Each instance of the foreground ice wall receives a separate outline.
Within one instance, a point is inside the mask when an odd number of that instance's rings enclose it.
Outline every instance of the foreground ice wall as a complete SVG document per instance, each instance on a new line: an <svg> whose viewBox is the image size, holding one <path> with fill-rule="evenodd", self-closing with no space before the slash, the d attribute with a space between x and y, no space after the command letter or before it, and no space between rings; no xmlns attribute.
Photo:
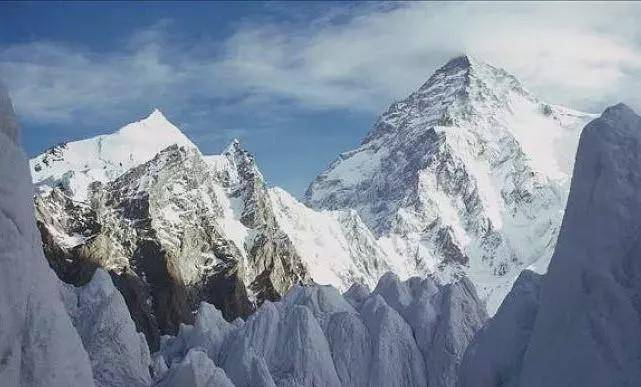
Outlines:
<svg viewBox="0 0 641 387"><path fill-rule="evenodd" d="M569 197L557 245L547 273L542 279L531 273L523 273L496 315L471 344L461 368L460 387L489 387L508 386L533 387L556 386L605 387L641 385L641 256L640 232L641 222L641 118L625 105L620 104L610 108L584 128L580 141Z"/></svg>
<svg viewBox="0 0 641 387"><path fill-rule="evenodd" d="M579 146L570 193L558 244L541 291L541 300L530 344L524 360L521 382L522 387L559 385L593 387L641 386L641 263L640 227L641 223L641 118L625 105L620 104L609 108L598 118L584 128Z"/></svg>
<svg viewBox="0 0 641 387"><path fill-rule="evenodd" d="M94 386L88 357L59 296L55 274L49 267L43 254L40 236L35 224L32 186L26 158L19 146L19 132L9 97L4 87L0 85L0 186L0 385L7 386L51 387Z"/></svg>

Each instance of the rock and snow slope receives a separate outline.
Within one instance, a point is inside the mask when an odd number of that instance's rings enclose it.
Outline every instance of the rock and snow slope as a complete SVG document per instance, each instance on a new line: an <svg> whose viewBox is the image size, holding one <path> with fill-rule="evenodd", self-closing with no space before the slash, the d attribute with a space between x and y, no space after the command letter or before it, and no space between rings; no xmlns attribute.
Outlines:
<svg viewBox="0 0 641 387"><path fill-rule="evenodd" d="M92 373L87 355L59 296L56 276L47 265L42 249L40 238L33 216L34 209L32 199L33 187L30 181L26 158L19 146L19 134L11 103L4 87L0 84L0 180L3 184L0 188L0 384L9 387L19 386L44 387L93 386Z"/></svg>
<svg viewBox="0 0 641 387"><path fill-rule="evenodd" d="M343 296L332 286L295 286L277 303L266 302L245 322L238 320L231 323L224 320L221 313L206 303L201 304L194 327L183 325L177 337L165 337L160 351L154 355L154 375L165 387L165 380L180 381L175 374L181 374L187 380L200 379L193 386L212 386L211 377L220 377L221 368L235 387L274 386L418 386L454 387L460 360L469 341L486 320L485 310L467 279L447 285L437 285L433 279L412 278L404 283L391 273L384 276L371 294L364 287L356 285Z"/></svg>
<svg viewBox="0 0 641 387"><path fill-rule="evenodd" d="M210 302L222 310L226 318L246 317L262 300L276 300L294 284L314 281L334 285L345 291L355 280L375 287L377 279L389 269L386 257L370 231L353 211L316 211L306 208L279 188L268 188L252 156L235 141L220 155L205 156L157 110L147 118L129 125L112 134L59 145L30 161L36 190L36 215L48 261L63 280L81 286L90 279L96 267L106 268L126 300L134 320L154 349L158 344L159 333L176 333L180 323L191 322L201 300Z"/></svg>
<svg viewBox="0 0 641 387"><path fill-rule="evenodd" d="M542 279L524 273L494 318L470 346L461 369L460 386L509 386L532 387L555 386L607 387L641 385L641 251L639 240L641 221L641 118L626 106L621 104L609 108L599 117L586 126L581 135L568 202L556 248L547 273Z"/></svg>
<svg viewBox="0 0 641 387"><path fill-rule="evenodd" d="M520 271L531 265L544 272L554 247L564 207L579 131L592 115L545 103L525 89L516 78L502 70L469 57L460 57L452 60L440 69L417 91L405 99L392 105L380 118L359 148L342 154L311 185L306 194L306 201L316 209L354 209L372 229L387 253L392 270L405 277L435 271L445 281L465 275L470 277L493 314Z"/></svg>

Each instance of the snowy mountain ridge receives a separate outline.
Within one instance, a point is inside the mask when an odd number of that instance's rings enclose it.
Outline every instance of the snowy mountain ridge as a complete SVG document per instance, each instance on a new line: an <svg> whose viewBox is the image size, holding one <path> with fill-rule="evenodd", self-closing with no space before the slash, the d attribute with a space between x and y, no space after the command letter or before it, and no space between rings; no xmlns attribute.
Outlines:
<svg viewBox="0 0 641 387"><path fill-rule="evenodd" d="M444 282L465 275L471 277L492 314L522 269L532 265L539 271L544 272L554 247L567 194L567 189L580 129L593 115L545 103L526 90L515 77L502 70L468 56L453 59L434 73L426 83L404 100L395 103L382 115L357 149L342 154L310 186L306 194L306 202L315 209L354 209L370 227L389 256L398 260L393 267L402 277L437 272Z"/></svg>
<svg viewBox="0 0 641 387"><path fill-rule="evenodd" d="M78 285L86 284L97 266L107 269L127 301L135 321L153 347L158 346L159 333L176 333L179 324L193 321L192 313L202 300L209 302L222 310L226 318L245 317L264 300L276 300L294 284L315 281L335 285L344 292L353 282L361 282L373 287L380 276L389 269L385 254L356 213L348 211L315 211L305 207L279 188L268 188L253 156L235 140L219 155L204 155L156 109L148 118L126 126L115 133L57 146L30 161L36 189L36 215L49 262L63 280Z"/></svg>
<svg viewBox="0 0 641 387"><path fill-rule="evenodd" d="M71 142L55 146L44 153L30 160L32 175L37 190L44 190L45 194L52 186L61 185L65 188L67 194L75 201L85 201L87 197L87 188L93 181L106 182L116 178L131 168L150 160L161 150L173 144L190 148L197 148L181 131L167 120L160 110L155 109L147 118L127 125L112 134L99 136L84 140Z"/></svg>
<svg viewBox="0 0 641 387"><path fill-rule="evenodd" d="M580 126L592 116L541 102L507 72L467 56L450 60L410 97L391 106L357 150L345 153L311 185L307 193L309 209L278 188L269 188L252 155L235 140L219 155L205 155L158 111L113 133L57 146L30 161L36 191L36 213L48 260L65 281L79 285L86 283L95 267L106 267L125 296L135 321L154 348L161 333L175 333L180 323L191 321L200 301L211 302L228 318L247 315L264 300L276 300L294 284L315 282L334 285L343 292L355 281L374 287L381 275L390 270L403 278L434 273L444 284L468 275L492 315L522 269L532 266L542 273L552 253L567 193L568 178Z"/></svg>

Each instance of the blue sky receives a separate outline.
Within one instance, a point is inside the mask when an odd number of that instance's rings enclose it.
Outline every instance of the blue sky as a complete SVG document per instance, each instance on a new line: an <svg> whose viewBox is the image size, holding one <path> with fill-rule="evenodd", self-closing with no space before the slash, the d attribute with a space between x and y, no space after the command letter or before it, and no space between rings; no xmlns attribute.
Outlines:
<svg viewBox="0 0 641 387"><path fill-rule="evenodd" d="M104 133L141 118L157 106L206 153L218 153L235 136L253 153L269 182L300 196L310 181L341 152L355 147L387 105L413 91L450 57L466 52L505 68L524 80L526 86L548 101L597 112L605 106L622 100L641 109L641 6L636 4L400 3L357 3L137 2L54 3L0 2L0 77L8 86L23 127L23 143L31 156L53 144Z"/></svg>

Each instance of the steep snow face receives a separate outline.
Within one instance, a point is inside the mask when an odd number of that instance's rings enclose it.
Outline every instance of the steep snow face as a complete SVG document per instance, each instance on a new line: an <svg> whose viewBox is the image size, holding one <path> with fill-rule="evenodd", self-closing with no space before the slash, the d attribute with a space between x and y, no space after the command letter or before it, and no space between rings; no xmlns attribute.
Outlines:
<svg viewBox="0 0 641 387"><path fill-rule="evenodd" d="M609 108L599 117L586 126L581 136L568 202L555 252L541 289L540 304L530 343L523 362L520 385L525 387L561 385L572 386L641 386L641 282L641 247L639 243L641 208L641 118L625 105L620 104Z"/></svg>
<svg viewBox="0 0 641 387"><path fill-rule="evenodd" d="M30 182L26 156L18 146L18 128L9 97L0 85L0 177L2 184L0 191L0 378L2 386L52 386L57 387L94 385L89 359L60 299L55 274L47 265L33 215L33 188Z"/></svg>
<svg viewBox="0 0 641 387"><path fill-rule="evenodd" d="M523 88L517 79L503 70L466 56L452 60L439 70L417 91L404 100L394 104L380 118L359 148L342 154L310 185L305 198L313 208L334 210L354 208L371 228L390 258L400 257L396 266L404 268L398 272L403 277L434 272L445 281L467 274L476 285L490 312L494 312L522 269L531 265L541 271L545 270L554 247L567 194L567 188L580 129L591 115L544 103Z"/></svg>
<svg viewBox="0 0 641 387"><path fill-rule="evenodd" d="M207 304L201 304L195 326L182 326L178 337L165 337L160 351L154 355L155 374L166 375L168 366L172 369L186 363L195 349L206 355L213 365L222 368L235 386L426 386L454 387L458 368L463 352L472 336L480 329L486 318L484 308L468 280L440 286L432 279L413 278L404 282L390 272L382 277L374 292L370 294L362 285L356 285L343 296L332 286L295 286L277 303L266 302L246 321L226 322L219 311ZM170 376L160 376L160 386L164 380Z"/></svg>
<svg viewBox="0 0 641 387"><path fill-rule="evenodd" d="M378 244L374 236L355 211L351 210L341 211L315 211L296 201L291 195L279 188L273 188L269 190L271 201L278 224L288 236L309 270L310 275L318 284L332 284L344 292L355 282L361 283L373 288L376 284L376 280L392 268L387 255Z"/></svg>
<svg viewBox="0 0 641 387"><path fill-rule="evenodd" d="M107 182L116 178L131 168L152 159L159 151L173 144L190 148L196 148L182 132L167 120L159 110L154 110L148 117L140 121L129 124L112 134L99 136L84 140L66 143L57 145L31 160L30 164L33 180L37 190L46 192L54 186L61 186L69 197L76 201L87 201L87 186L94 181Z"/></svg>
<svg viewBox="0 0 641 387"><path fill-rule="evenodd" d="M99 268L95 273L92 279L87 285L76 288L71 285L61 283L61 291L66 308L89 356L96 385L102 387L119 387L126 386L139 387L148 386L152 383L149 371L151 361L148 346L143 334L137 332L122 296L114 286L108 273Z"/></svg>

